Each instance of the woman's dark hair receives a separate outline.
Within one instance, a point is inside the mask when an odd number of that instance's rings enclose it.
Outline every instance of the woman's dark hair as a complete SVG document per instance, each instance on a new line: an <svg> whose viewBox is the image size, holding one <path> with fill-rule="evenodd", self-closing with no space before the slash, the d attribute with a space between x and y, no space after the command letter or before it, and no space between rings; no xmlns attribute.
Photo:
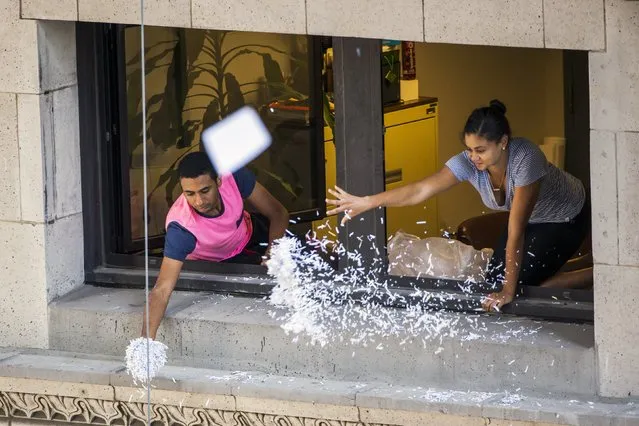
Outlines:
<svg viewBox="0 0 639 426"><path fill-rule="evenodd" d="M489 102L489 106L477 108L472 112L468 118L464 128L464 134L472 134L489 141L498 142L505 135L511 138L511 129L508 121L505 115L507 108L501 101L494 99Z"/></svg>
<svg viewBox="0 0 639 426"><path fill-rule="evenodd" d="M179 164L178 171L179 178L195 178L208 173L214 181L218 176L209 158L205 152L193 152L186 155Z"/></svg>

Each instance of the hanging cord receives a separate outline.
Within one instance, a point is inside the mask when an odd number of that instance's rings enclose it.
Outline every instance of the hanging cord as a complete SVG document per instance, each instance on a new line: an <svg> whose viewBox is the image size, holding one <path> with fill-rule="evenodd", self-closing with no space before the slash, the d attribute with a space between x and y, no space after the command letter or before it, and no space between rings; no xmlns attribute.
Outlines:
<svg viewBox="0 0 639 426"><path fill-rule="evenodd" d="M142 133L143 161L143 178L144 210L143 214L144 222L144 250L145 280L146 340L147 376L146 390L147 392L147 425L151 424L151 399L150 356L150 349L149 332L150 328L149 313L149 267L148 234L148 209L147 166L147 141L146 118L146 93L145 78L146 74L145 59L145 37L144 14L144 0L140 0L140 26L141 74Z"/></svg>

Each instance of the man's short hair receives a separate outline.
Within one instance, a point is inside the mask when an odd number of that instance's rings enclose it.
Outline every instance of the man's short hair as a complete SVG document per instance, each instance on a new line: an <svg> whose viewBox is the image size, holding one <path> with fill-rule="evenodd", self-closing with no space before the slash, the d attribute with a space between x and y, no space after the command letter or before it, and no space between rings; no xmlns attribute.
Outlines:
<svg viewBox="0 0 639 426"><path fill-rule="evenodd" d="M186 155L179 164L178 169L178 174L180 179L185 178L195 178L208 173L214 181L218 176L213 166L206 153L201 151L199 152L193 152Z"/></svg>

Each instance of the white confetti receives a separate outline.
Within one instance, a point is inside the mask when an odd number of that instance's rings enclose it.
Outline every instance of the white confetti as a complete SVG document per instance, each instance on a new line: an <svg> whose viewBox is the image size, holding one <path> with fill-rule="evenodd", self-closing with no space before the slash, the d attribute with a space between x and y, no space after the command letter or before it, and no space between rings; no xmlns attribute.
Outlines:
<svg viewBox="0 0 639 426"><path fill-rule="evenodd" d="M167 351L168 347L163 343L152 339L148 339L148 359L147 356L147 338L140 337L132 340L126 350L125 360L126 362L126 372L133 377L135 383L146 383L148 379L152 380L167 361Z"/></svg>
<svg viewBox="0 0 639 426"><path fill-rule="evenodd" d="M507 395L501 399L501 403L506 404L512 404L523 401L524 399L521 395L515 394L508 394L507 392Z"/></svg>
<svg viewBox="0 0 639 426"><path fill-rule="evenodd" d="M321 256L324 241L310 240L305 247L297 239L285 237L274 242L267 265L269 274L275 278L277 284L272 291L269 302L279 309L270 312L271 317L279 321L285 332L308 337L310 344L319 344L323 346L330 343L358 345L362 346L373 345L380 350L385 346L380 344L380 340L390 337L398 337L401 344L438 340L441 347L443 337L456 337L463 342L493 337L502 341L536 334L541 327L534 329L527 328L515 321L501 321L497 330L491 331L492 336L486 336L489 328L485 323L481 314L457 315L441 309L443 303L462 303L458 295L413 287L411 294L400 295L390 287L383 277L387 268L381 256L373 259L372 265L365 264L362 255L357 250L347 251L340 242L334 242L334 255L348 261L346 267L339 271L334 270ZM355 237L362 244L365 238L373 245L375 236ZM388 305L401 305L405 309L389 309ZM470 288L461 290L470 293Z"/></svg>

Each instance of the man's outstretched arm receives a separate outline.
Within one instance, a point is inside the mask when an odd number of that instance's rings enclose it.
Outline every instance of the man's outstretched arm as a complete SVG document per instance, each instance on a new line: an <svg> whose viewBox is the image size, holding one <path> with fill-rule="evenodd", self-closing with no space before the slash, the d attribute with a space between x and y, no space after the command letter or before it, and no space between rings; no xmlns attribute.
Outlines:
<svg viewBox="0 0 639 426"><path fill-rule="evenodd" d="M268 218L270 223L269 230L269 248L273 241L280 238L284 235L289 224L289 214L284 206L265 188L260 183L256 183L251 195L246 199L257 211Z"/></svg>
<svg viewBox="0 0 639 426"><path fill-rule="evenodd" d="M157 331L167 308L168 302L178 280L183 263L182 261L164 257L161 266L159 275L155 285L149 295L149 330L148 337L155 340ZM142 337L147 337L146 328L146 306L143 315Z"/></svg>

